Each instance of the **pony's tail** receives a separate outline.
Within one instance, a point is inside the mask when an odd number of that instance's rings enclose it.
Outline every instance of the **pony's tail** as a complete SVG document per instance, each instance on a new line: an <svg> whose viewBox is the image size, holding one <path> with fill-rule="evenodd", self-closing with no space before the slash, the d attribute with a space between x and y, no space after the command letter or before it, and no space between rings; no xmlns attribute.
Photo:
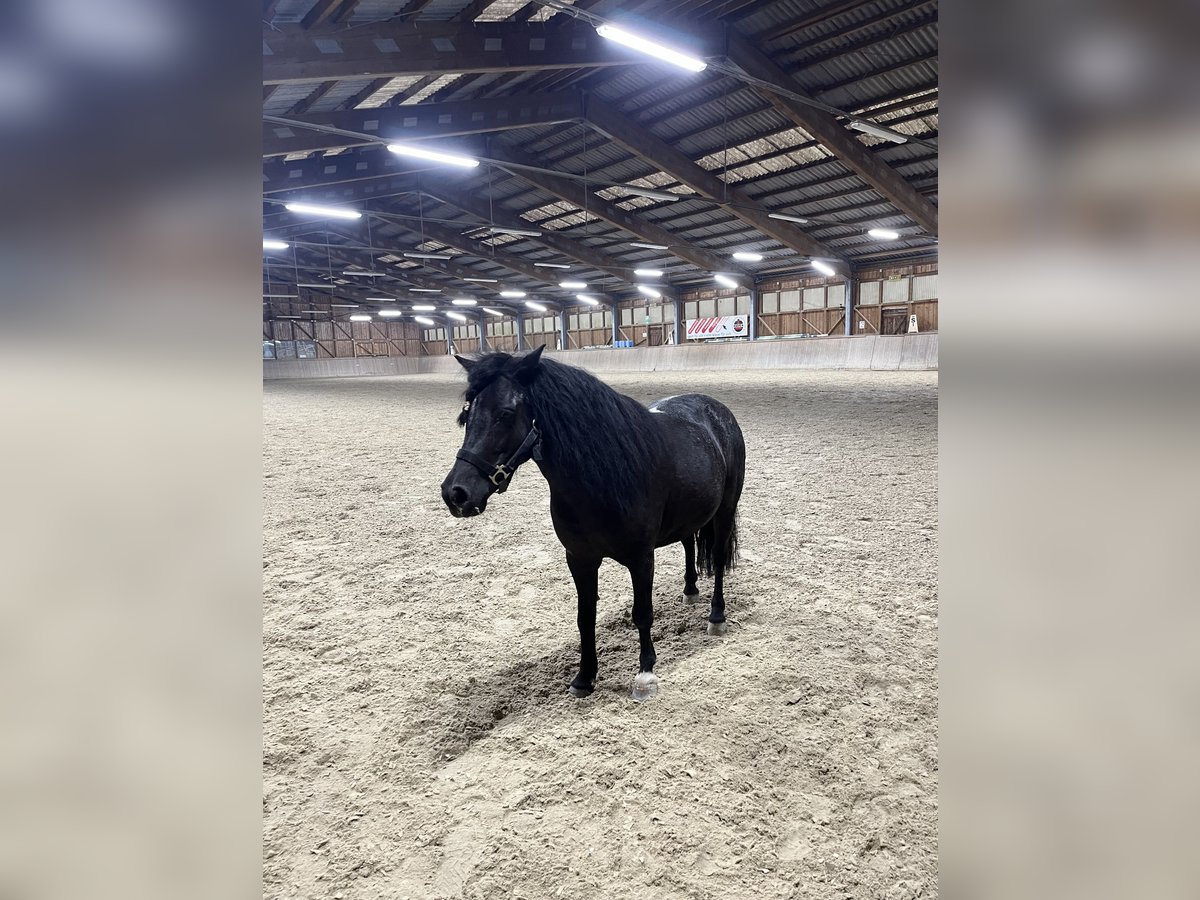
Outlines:
<svg viewBox="0 0 1200 900"><path fill-rule="evenodd" d="M714 563L715 533L714 520L711 520L698 530L696 545L697 569L710 577L714 575ZM728 538L724 550L724 561L721 571L722 575L729 570L735 568L738 560L738 545L737 522L735 513L732 517Z"/></svg>

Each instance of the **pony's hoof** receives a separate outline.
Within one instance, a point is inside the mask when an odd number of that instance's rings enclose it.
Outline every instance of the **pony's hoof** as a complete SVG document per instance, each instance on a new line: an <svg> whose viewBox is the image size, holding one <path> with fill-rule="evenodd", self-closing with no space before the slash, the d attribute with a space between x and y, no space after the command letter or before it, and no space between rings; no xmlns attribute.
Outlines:
<svg viewBox="0 0 1200 900"><path fill-rule="evenodd" d="M727 634L728 627L726 622L714 623L716 622L709 622L707 626L707 634L710 636L721 636Z"/></svg>
<svg viewBox="0 0 1200 900"><path fill-rule="evenodd" d="M683 596L684 602L691 604L699 602L700 595L699 592L691 593L684 591Z"/></svg>
<svg viewBox="0 0 1200 900"><path fill-rule="evenodd" d="M579 684L572 682L568 687L568 691L570 695L576 698L584 698L589 696L593 693L594 689L593 685L583 684Z"/></svg>
<svg viewBox="0 0 1200 900"><path fill-rule="evenodd" d="M649 672L641 672L634 679L632 690L632 698L637 702L643 702L657 695L658 691L658 680L654 674Z"/></svg>

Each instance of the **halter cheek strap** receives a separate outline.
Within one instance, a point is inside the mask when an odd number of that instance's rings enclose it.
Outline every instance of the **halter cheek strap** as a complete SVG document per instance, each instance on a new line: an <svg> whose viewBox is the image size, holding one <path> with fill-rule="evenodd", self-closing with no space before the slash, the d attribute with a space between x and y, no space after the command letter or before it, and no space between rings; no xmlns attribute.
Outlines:
<svg viewBox="0 0 1200 900"><path fill-rule="evenodd" d="M505 493L518 467L531 458L537 460L541 459L540 446L540 432L537 428L535 420L531 425L531 429L518 449L504 462L490 463L471 451L461 448L456 457L474 466L492 485L491 492Z"/></svg>

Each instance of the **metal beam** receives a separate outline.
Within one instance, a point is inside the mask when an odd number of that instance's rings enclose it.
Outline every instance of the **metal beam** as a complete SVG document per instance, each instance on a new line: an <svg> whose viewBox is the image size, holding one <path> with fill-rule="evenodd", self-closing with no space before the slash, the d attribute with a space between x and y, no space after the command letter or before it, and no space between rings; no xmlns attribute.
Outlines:
<svg viewBox="0 0 1200 900"><path fill-rule="evenodd" d="M403 177L425 168L405 161L381 148L375 151L285 162L281 158L264 164L263 194L267 195L312 188L329 188L335 185L372 179Z"/></svg>
<svg viewBox="0 0 1200 900"><path fill-rule="evenodd" d="M524 23L420 23L418 28L408 29L384 22L348 29L329 26L307 30L292 27L264 31L263 80L266 84L389 76L566 69L642 64L645 56L601 38L591 26L579 22L560 29L533 29ZM710 52L717 52L721 44L715 32L708 31Z"/></svg>
<svg viewBox="0 0 1200 900"><path fill-rule="evenodd" d="M718 272L727 272L746 275L745 270L721 256L683 242L677 235L590 193L576 180L514 167L511 174L569 203L598 217L646 242L668 245L670 253L704 270ZM493 145L491 155L502 164L506 161L522 166L537 167L537 161L526 156L519 151Z"/></svg>
<svg viewBox="0 0 1200 900"><path fill-rule="evenodd" d="M377 134L379 143L390 141L419 141L539 125L579 121L583 116L581 96L578 92L565 91L556 93L520 94L498 100L419 104L372 109L357 109L306 116L299 120L307 124L367 134ZM372 141L347 135L331 134L264 122L263 156L268 157L308 151L369 145Z"/></svg>
<svg viewBox="0 0 1200 900"><path fill-rule="evenodd" d="M590 96L585 111L588 122L603 134L713 201L729 213L801 255L841 260L840 254L794 226L782 221L772 219L740 188L726 184L683 154L596 97Z"/></svg>
<svg viewBox="0 0 1200 900"><path fill-rule="evenodd" d="M909 185L903 178L862 144L833 115L756 85L781 112L820 141L845 165L861 177L930 234L938 234L938 210L932 203ZM731 29L729 33L728 55L731 61L752 77L778 86L793 93L801 93L799 86L777 65L757 48L751 40Z"/></svg>

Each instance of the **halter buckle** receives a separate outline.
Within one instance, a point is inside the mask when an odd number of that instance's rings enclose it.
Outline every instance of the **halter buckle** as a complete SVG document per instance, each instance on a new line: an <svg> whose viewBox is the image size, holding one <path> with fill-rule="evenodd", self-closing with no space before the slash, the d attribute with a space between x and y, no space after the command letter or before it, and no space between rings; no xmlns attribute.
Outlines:
<svg viewBox="0 0 1200 900"><path fill-rule="evenodd" d="M494 486L499 487L512 478L513 471L508 469L504 464L497 464L495 471L489 476L489 480Z"/></svg>

